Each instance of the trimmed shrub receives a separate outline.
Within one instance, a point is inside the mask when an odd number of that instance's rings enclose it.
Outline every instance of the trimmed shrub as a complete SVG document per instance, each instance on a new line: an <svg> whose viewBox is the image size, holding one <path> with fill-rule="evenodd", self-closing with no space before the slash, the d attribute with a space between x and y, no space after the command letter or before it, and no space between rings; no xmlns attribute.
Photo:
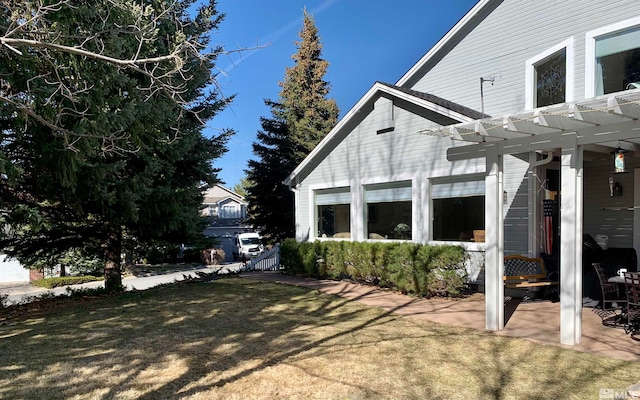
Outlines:
<svg viewBox="0 0 640 400"><path fill-rule="evenodd" d="M303 262L300 252L301 243L297 243L295 239L284 239L280 246L280 262L286 272L295 275L304 275Z"/></svg>
<svg viewBox="0 0 640 400"><path fill-rule="evenodd" d="M458 296L466 283L465 254L463 247L448 245L433 246L410 243L401 243L330 241L322 241L297 243L292 239L286 239L281 246L281 263L287 273L321 278L342 279L349 279L382 287L389 287L407 293L423 296Z"/></svg>
<svg viewBox="0 0 640 400"><path fill-rule="evenodd" d="M52 288L71 285L101 280L103 279L102 277L90 276L75 276L73 277L62 277L46 278L37 280L30 283L33 285L50 289Z"/></svg>
<svg viewBox="0 0 640 400"><path fill-rule="evenodd" d="M387 266L388 278L390 282L395 288L403 293L415 293L420 294L420 288L422 279L419 272L419 266L416 265L416 256L420 245L407 243L402 243L390 249L387 259Z"/></svg>
<svg viewBox="0 0 640 400"><path fill-rule="evenodd" d="M325 276L335 279L340 279L346 276L345 251L344 249L346 241L326 241L322 243L324 251L322 255L324 262L324 271L319 271Z"/></svg>

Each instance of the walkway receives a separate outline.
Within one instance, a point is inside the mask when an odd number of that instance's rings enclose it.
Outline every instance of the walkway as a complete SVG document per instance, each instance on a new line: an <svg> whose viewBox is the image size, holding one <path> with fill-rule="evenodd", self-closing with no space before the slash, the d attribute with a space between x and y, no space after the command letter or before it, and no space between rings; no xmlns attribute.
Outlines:
<svg viewBox="0 0 640 400"><path fill-rule="evenodd" d="M289 276L279 272L256 271L241 274L241 277L295 285L318 290L325 293L339 296L401 314L445 324L485 331L485 312L484 295L478 294L462 300L438 299L418 299L395 292L343 281L321 280ZM508 318L507 326L495 334L532 340L542 344L551 345L628 361L640 361L640 342L634 341L623 330L603 326L600 317L589 308L584 308L582 318L582 342L576 346L560 345L560 304L546 301L525 302L521 303L514 299L507 304L505 314Z"/></svg>

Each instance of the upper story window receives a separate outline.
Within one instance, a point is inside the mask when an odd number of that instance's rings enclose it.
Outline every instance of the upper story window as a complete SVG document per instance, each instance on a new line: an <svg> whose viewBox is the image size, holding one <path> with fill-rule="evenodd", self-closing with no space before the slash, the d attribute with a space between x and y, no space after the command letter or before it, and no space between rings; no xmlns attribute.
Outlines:
<svg viewBox="0 0 640 400"><path fill-rule="evenodd" d="M586 33L586 77L585 98L631 89L640 88L640 16L591 31Z"/></svg>
<svg viewBox="0 0 640 400"><path fill-rule="evenodd" d="M566 52L564 48L561 51L544 60L539 63L534 65L535 81L535 107L541 107L565 102L566 96Z"/></svg>
<svg viewBox="0 0 640 400"><path fill-rule="evenodd" d="M595 85L596 95L604 94L626 90L627 88L640 88L640 26L635 27L600 37L595 39L595 59L596 63L595 78ZM638 83L638 87L631 84Z"/></svg>
<svg viewBox="0 0 640 400"><path fill-rule="evenodd" d="M573 76L574 72L573 63L573 37L559 44L528 60L526 64L526 87L525 108L530 109L572 101L573 87Z"/></svg>

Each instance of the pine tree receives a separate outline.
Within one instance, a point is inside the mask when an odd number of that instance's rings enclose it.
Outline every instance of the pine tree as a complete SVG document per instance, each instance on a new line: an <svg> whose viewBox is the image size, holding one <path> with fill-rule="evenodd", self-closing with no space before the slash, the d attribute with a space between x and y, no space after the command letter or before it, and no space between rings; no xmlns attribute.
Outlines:
<svg viewBox="0 0 640 400"><path fill-rule="evenodd" d="M199 53L209 46L209 31L217 28L222 18L215 10L215 1L203 2L194 15L191 0L153 2L144 7L129 0L85 2L65 0L43 12L43 32L67 46L61 50L45 48L47 57L35 57L27 45L13 51L1 48L2 96L9 99L0 110L0 195L1 213L0 249L27 264L75 249L100 256L104 261L105 289L121 289L121 259L123 238L134 239L142 245L161 239L182 241L197 233L202 196L201 183L217 183L216 171L210 163L225 151L228 132L210 139L203 137L203 122L212 117L228 103L216 93L212 71L216 54L204 56ZM191 41L179 64L180 72L172 76L170 67L160 80L141 67L125 68L103 60L69 52L67 48L78 40L84 46L90 39L100 43L98 55L152 58L173 52L174 43L183 43L186 37ZM153 27L142 42L121 30L140 21ZM65 85L52 85L49 76L54 76ZM153 73L164 70L159 64Z"/></svg>
<svg viewBox="0 0 640 400"><path fill-rule="evenodd" d="M295 65L286 69L284 81L279 83L281 89L279 101L266 100L265 104L271 108L271 118L261 117L262 130L257 133L257 141L253 143L253 151L258 159L249 161L247 173L247 178L255 184L249 188L247 199L252 212L250 221L273 241L295 236L294 207L293 193L282 182L293 170L313 149L337 122L339 112L334 99L328 99L330 85L324 79L329 63L321 58L322 46L314 20L305 10L302 29L299 35L301 40L296 42L297 51L292 57Z"/></svg>

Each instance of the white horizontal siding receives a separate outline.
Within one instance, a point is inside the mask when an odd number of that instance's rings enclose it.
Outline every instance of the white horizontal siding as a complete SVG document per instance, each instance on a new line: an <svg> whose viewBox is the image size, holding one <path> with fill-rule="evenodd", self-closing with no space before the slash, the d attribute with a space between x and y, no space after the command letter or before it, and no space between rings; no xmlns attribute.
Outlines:
<svg viewBox="0 0 640 400"><path fill-rule="evenodd" d="M594 237L600 233L609 236L609 247L633 247L633 222L634 212L629 210L634 205L633 190L634 168L640 167L639 163L630 157L626 158L626 169L631 172L622 174L612 174L613 168L613 163L611 155L590 153L584 167L584 233ZM611 175L623 188L622 196L610 196L608 180Z"/></svg>
<svg viewBox="0 0 640 400"><path fill-rule="evenodd" d="M574 100L583 100L585 88L585 33L640 14L640 3L636 0L619 0L607 2L596 0L534 1L506 0L494 2L495 8L479 25L474 27L434 66L429 67L422 78L409 80L412 89L432 94L480 111L480 78L500 71L502 78L493 84L484 84L485 113L500 116L522 111L525 106L525 68L527 60L573 36ZM354 187L367 183L419 178L421 182L433 177L485 171L484 159L450 162L446 160L446 149L464 143L418 134L422 130L438 124L396 106L394 110L394 131L376 135L383 107L374 110L362 119L343 140L328 149L326 157L318 157L318 162L301 183L297 209L298 238L307 237L313 230L311 188L340 186L346 183ZM608 159L588 159L585 163L584 233L609 235L612 247L630 247L632 242L633 213L628 211L607 211L604 207L633 206L631 174L615 177L628 189L621 198L609 198L608 193ZM529 227L528 190L527 157L506 157L504 176L507 204L505 208L505 250L509 253L527 253ZM423 203L419 212L425 213Z"/></svg>
<svg viewBox="0 0 640 400"><path fill-rule="evenodd" d="M485 112L490 115L499 116L524 110L525 84L525 61L569 38L574 37L574 56L575 82L574 100L584 99L585 83L584 69L585 63L585 32L640 15L640 3L636 0L601 1L597 0L537 1L514 0L502 2L484 21L465 37L411 88L430 93L480 111L480 78L500 71L502 78L493 85L485 83L484 88Z"/></svg>

